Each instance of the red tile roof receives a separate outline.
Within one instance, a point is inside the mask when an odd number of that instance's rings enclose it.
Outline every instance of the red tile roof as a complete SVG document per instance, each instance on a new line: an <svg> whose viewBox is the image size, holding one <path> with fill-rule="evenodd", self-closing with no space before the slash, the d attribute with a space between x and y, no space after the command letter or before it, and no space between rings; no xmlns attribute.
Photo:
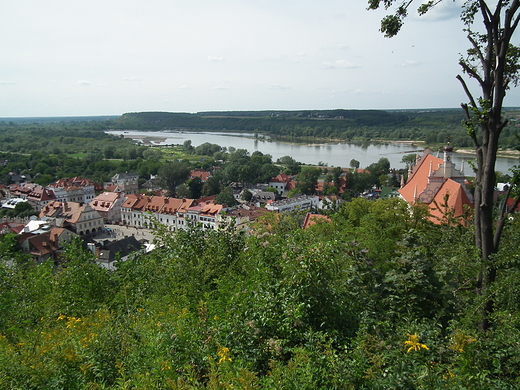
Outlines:
<svg viewBox="0 0 520 390"><path fill-rule="evenodd" d="M400 195L409 203L422 203L428 205L430 210L431 220L435 223L441 223L446 216L446 212L453 212L454 217L458 218L464 215L467 207L473 207L472 201L469 194L464 187L464 178L461 172L455 170L451 161L445 161L426 151L418 160L410 174L407 182L399 191Z"/></svg>

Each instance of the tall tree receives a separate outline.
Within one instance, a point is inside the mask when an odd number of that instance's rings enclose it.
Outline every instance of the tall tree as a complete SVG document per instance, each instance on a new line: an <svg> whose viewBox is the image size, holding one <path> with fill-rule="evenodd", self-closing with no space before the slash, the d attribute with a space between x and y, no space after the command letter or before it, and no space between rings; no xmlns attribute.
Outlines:
<svg viewBox="0 0 520 390"><path fill-rule="evenodd" d="M176 161L172 162L169 162L160 167L159 172L158 170L159 181L162 187L168 191L168 195L172 197L176 195L176 190L179 185L184 183L188 179L190 171L189 163L184 161Z"/></svg>
<svg viewBox="0 0 520 390"><path fill-rule="evenodd" d="M475 189L475 211L474 220L476 245L480 252L484 270L479 278L478 284L481 291L495 281L496 269L491 261L493 255L498 252L500 240L507 217L520 202L520 194L515 200L512 206L502 208L495 222L493 212L493 198L496 175L495 168L499 138L508 121L503 116L503 106L506 93L512 85L516 86L519 80L520 60L520 48L512 44L511 41L520 21L520 0L500 0L491 2L482 0L466 0L462 6L461 17L470 46L465 57L461 57L459 61L464 74L476 83L477 88L472 91L465 78L459 75L457 77L469 101L461 105L465 116L465 124L475 150L477 159ZM394 14L388 15L381 20L381 31L388 37L394 36L400 31L409 8L415 0L369 0L369 9L396 7ZM481 327L485 329L489 327L489 315L493 310L493 302L490 298L484 305L484 314ZM422 15L443 1L431 0L419 5L417 11ZM482 24L474 25L477 18L481 19Z"/></svg>

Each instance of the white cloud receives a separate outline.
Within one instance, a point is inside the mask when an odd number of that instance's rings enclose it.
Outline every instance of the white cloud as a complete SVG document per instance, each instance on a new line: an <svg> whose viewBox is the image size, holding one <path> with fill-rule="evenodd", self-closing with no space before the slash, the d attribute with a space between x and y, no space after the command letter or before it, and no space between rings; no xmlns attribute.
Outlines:
<svg viewBox="0 0 520 390"><path fill-rule="evenodd" d="M221 86L216 86L211 89L216 90L227 90L228 88L229 87Z"/></svg>
<svg viewBox="0 0 520 390"><path fill-rule="evenodd" d="M223 62L224 60L224 58L223 57L209 56L207 57L208 61L213 62Z"/></svg>
<svg viewBox="0 0 520 390"><path fill-rule="evenodd" d="M18 84L16 82L8 81L0 81L0 85L14 85Z"/></svg>
<svg viewBox="0 0 520 390"><path fill-rule="evenodd" d="M323 66L326 68L332 69L339 68L352 69L357 68L361 68L361 65L357 63L353 63L345 60L337 60L334 62L323 62Z"/></svg>
<svg viewBox="0 0 520 390"><path fill-rule="evenodd" d="M408 61L404 61L401 65L401 67L405 67L416 66L420 64L420 62L412 60L406 60Z"/></svg>
<svg viewBox="0 0 520 390"><path fill-rule="evenodd" d="M276 84L271 84L270 86L270 90L271 89L283 90L290 89L290 87L284 85Z"/></svg>
<svg viewBox="0 0 520 390"><path fill-rule="evenodd" d="M141 81L136 77L130 76L132 77L123 77L123 80L129 82Z"/></svg>
<svg viewBox="0 0 520 390"><path fill-rule="evenodd" d="M182 85L178 87L180 88L178 89L189 89L192 88L187 85Z"/></svg>
<svg viewBox="0 0 520 390"><path fill-rule="evenodd" d="M86 80L78 80L77 83L78 85L87 86L91 85L91 82Z"/></svg>

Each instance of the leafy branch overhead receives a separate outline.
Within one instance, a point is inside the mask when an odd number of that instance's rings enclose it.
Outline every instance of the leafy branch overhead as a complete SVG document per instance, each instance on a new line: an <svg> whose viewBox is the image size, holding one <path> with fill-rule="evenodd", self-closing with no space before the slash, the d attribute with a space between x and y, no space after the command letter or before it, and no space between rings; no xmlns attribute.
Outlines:
<svg viewBox="0 0 520 390"><path fill-rule="evenodd" d="M479 293L485 295L488 288L496 281L497 271L491 260L498 251L504 227L508 220L507 216L513 212L514 208L502 207L495 219L493 204L494 187L496 180L495 166L500 137L509 120L503 116L504 101L508 90L513 86L517 86L520 79L520 48L511 42L520 21L520 0L500 0L496 2L487 2L483 0L466 0L461 6L461 20L470 45L465 56L461 56L459 62L463 73L476 83L477 88L471 86L461 75L456 76L469 102L461 104L465 119L463 123L477 156L475 188L474 194L475 210L474 223L475 229L475 244L479 251L483 271L479 275ZM394 13L385 17L381 22L381 31L388 37L395 36L401 29L409 8L415 1L369 0L369 9L388 8L395 6ZM490 298L483 304L482 328L488 328L490 319L494 309L494 301ZM421 3L418 8L418 14L424 14L443 1L442 0ZM514 200L514 205L520 204L520 195ZM513 179L511 186L516 185Z"/></svg>

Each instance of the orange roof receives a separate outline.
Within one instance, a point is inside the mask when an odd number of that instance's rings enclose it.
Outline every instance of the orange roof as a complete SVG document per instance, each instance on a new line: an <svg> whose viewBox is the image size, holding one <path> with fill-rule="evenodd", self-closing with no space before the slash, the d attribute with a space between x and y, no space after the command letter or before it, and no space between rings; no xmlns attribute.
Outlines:
<svg viewBox="0 0 520 390"><path fill-rule="evenodd" d="M145 211L158 212L163 206L166 198L161 196L154 196L150 197L144 208Z"/></svg>
<svg viewBox="0 0 520 390"><path fill-rule="evenodd" d="M319 221L325 221L329 222L331 221L329 217L321 214L315 214L307 213L303 224L303 229L306 229L315 224Z"/></svg>
<svg viewBox="0 0 520 390"><path fill-rule="evenodd" d="M447 179L443 184L435 196L433 200L429 205L430 209L431 219L434 223L441 223L447 212L454 212L453 217L458 218L464 215L466 210L466 206L474 207L472 203L468 197L462 185L451 179Z"/></svg>
<svg viewBox="0 0 520 390"><path fill-rule="evenodd" d="M429 179L430 170L436 171L443 162L443 160L430 154L425 154L420 159L411 173L406 184L398 191L405 200L409 203L415 202L427 186L429 182L428 177Z"/></svg>
<svg viewBox="0 0 520 390"><path fill-rule="evenodd" d="M174 214L179 209L183 202L183 199L175 198L165 198L164 203L161 210L159 211L162 213L170 214Z"/></svg>
<svg viewBox="0 0 520 390"><path fill-rule="evenodd" d="M211 174L209 172L202 169L196 169L190 171L190 178L194 178L196 177L200 178L203 182L207 181Z"/></svg>
<svg viewBox="0 0 520 390"><path fill-rule="evenodd" d="M122 206L124 208L130 208L138 201L140 197L139 194L130 194L126 196L126 199Z"/></svg>
<svg viewBox="0 0 520 390"><path fill-rule="evenodd" d="M288 183L292 181L292 177L289 176L284 174L280 174L275 177L270 179L270 182L284 183Z"/></svg>

